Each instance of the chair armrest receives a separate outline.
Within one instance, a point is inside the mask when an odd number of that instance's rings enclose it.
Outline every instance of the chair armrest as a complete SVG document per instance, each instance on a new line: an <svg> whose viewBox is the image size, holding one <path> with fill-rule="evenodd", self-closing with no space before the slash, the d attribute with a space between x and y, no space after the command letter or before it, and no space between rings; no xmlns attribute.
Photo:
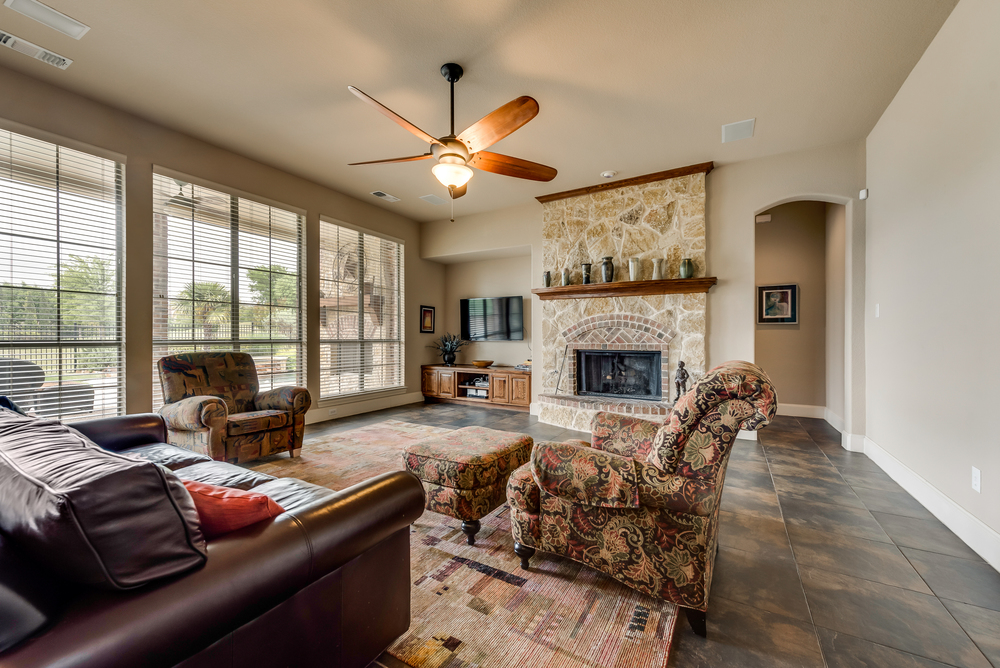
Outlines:
<svg viewBox="0 0 1000 668"><path fill-rule="evenodd" d="M206 429L217 428L224 431L228 412L225 402L221 398L205 395L185 398L171 404L167 404L160 408L159 413L163 418L169 430L182 431L196 431Z"/></svg>
<svg viewBox="0 0 1000 668"><path fill-rule="evenodd" d="M661 423L630 416L604 412L599 412L593 418L591 427L593 448L635 459L645 459L652 449L656 434L663 425Z"/></svg>
<svg viewBox="0 0 1000 668"><path fill-rule="evenodd" d="M691 515L708 516L714 511L718 498L714 478L689 478L670 473L644 462L636 461L636 472L639 482L638 486L639 504L645 507L660 508Z"/></svg>
<svg viewBox="0 0 1000 668"><path fill-rule="evenodd" d="M293 416L303 414L311 407L311 396L307 388L286 386L258 393L254 401L257 410L279 410L291 412Z"/></svg>
<svg viewBox="0 0 1000 668"><path fill-rule="evenodd" d="M639 506L638 480L635 468L636 461L623 456L569 443L539 442L534 445L531 456L531 471L541 491L574 503L592 506L619 508L634 508Z"/></svg>

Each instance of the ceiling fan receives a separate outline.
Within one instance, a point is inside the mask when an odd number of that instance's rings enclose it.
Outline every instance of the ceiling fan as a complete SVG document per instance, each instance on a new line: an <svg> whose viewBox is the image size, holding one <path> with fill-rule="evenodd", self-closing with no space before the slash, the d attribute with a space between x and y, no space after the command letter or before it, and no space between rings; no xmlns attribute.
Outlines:
<svg viewBox="0 0 1000 668"><path fill-rule="evenodd" d="M350 166L359 165L418 161L433 158L438 162L431 170L437 179L447 187L453 201L467 193L467 184L474 174L471 167L494 173L519 178L547 182L556 176L558 170L541 164L484 150L524 125L538 114L539 105L532 97L522 96L496 109L456 136L454 129L454 85L463 77L463 68L454 62L441 66L441 74L451 85L451 132L447 136L436 138L428 134L355 87L347 87L353 94L416 136L430 144L430 151L420 155L355 163Z"/></svg>

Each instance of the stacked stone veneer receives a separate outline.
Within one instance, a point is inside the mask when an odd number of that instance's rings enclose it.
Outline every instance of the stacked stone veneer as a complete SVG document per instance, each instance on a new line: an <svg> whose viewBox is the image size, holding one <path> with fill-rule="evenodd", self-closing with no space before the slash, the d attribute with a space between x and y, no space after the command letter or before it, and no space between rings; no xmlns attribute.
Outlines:
<svg viewBox="0 0 1000 668"><path fill-rule="evenodd" d="M542 300L542 345L540 365L536 361L535 382L540 382L540 421L588 432L593 413L602 410L664 417L668 409L673 370L680 359L684 361L693 381L705 371L706 294ZM599 282L601 257L612 256L616 265L614 281L628 280L628 259L636 256L642 260L642 280L651 278L653 258L663 258L666 278L678 278L680 260L692 258L696 277L705 276L705 173L701 173L543 203L543 266L557 278L562 268L570 268L573 284L581 283L581 263L592 262L592 282ZM662 383L664 403L580 397L575 395L575 377L566 376L568 368L575 375L575 349L596 345L628 351L627 345L656 347L632 349L661 350L665 376ZM561 364L564 370L558 393L555 387Z"/></svg>

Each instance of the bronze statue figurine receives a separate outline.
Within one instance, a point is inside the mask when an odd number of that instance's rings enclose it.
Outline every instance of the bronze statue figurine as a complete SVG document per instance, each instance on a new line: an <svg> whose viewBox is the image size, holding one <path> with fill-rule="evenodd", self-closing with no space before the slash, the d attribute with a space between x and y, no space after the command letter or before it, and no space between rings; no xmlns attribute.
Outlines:
<svg viewBox="0 0 1000 668"><path fill-rule="evenodd" d="M676 400L679 400L681 396L687 392L687 382L689 378L689 374L685 368L685 364L683 361L679 361L675 377Z"/></svg>

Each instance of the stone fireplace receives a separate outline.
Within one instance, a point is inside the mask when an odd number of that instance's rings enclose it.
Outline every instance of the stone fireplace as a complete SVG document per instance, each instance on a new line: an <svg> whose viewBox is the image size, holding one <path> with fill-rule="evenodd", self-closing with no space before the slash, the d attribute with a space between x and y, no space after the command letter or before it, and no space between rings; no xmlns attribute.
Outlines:
<svg viewBox="0 0 1000 668"><path fill-rule="evenodd" d="M693 381L705 372L706 293L556 299L542 300L542 352L534 374L541 384L537 407L540 421L587 432L596 411L609 411L665 419L675 399L672 378L678 361L684 361ZM653 258L663 258L666 278L678 278L681 258L692 258L696 277L705 277L705 178L708 168L695 173L577 195L543 202L543 267L557 277L564 267L570 270L573 284L581 284L581 263L593 263L592 281L599 281L601 257L612 256L615 266L614 282L628 281L628 258L639 258L642 262L641 280L651 279ZM612 377L603 379L623 391L597 394L581 389L581 383L592 388L579 365L580 351L659 353L658 376L659 391L636 395L636 360L624 361L620 358L602 361Z"/></svg>

